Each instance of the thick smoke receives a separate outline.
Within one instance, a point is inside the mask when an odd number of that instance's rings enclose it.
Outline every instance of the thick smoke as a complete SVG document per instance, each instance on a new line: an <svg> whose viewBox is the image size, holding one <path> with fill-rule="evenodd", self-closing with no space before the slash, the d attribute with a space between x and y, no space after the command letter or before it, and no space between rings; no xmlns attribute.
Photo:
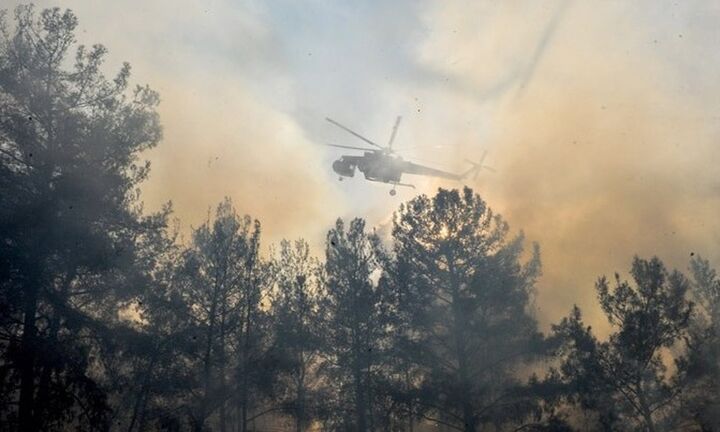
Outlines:
<svg viewBox="0 0 720 432"><path fill-rule="evenodd" d="M336 216L337 210L345 200L317 173L324 170L319 147L309 142L292 120L285 115L268 109L228 81L215 82L209 76L202 84L203 96L187 89L176 92L163 92L164 102L161 111L164 121L166 145L161 146L150 155L153 166L152 180L144 188L145 199L154 204L170 199L183 226L198 225L206 219L209 208L214 206L226 196L231 197L240 211L248 213L262 222L268 240L276 241L283 237L320 237Z"/></svg>
<svg viewBox="0 0 720 432"><path fill-rule="evenodd" d="M717 163L720 159L718 107L711 96L718 91L709 86L708 76L718 74L720 56L698 57L697 45L718 38L717 30L702 25L699 5L674 6L670 11L653 11L653 5L625 7L615 3L570 3L536 63L521 64L522 56L531 56L544 30L537 18L554 16L551 8L529 4L519 8L536 14L521 14L513 7L497 4L474 10L457 1L451 9L444 5L430 15L440 30L425 46L423 57L430 66L453 75L467 96L492 113L483 124L498 174L483 174L476 189L518 229L524 229L529 238L542 244L544 272L537 295L543 322L554 321L576 302L589 311L589 321L597 328L603 320L596 314L593 284L597 276L627 269L633 254L648 256L655 254L683 271L692 253L718 260L720 202ZM503 81L503 70L514 75L525 87L521 93L509 89L500 98L483 98L483 90ZM467 137L456 136L460 154L477 154L478 142L469 147ZM462 69L447 65L448 53L464 58ZM502 64L486 60L500 53L509 59ZM528 27L535 29L535 35L523 35Z"/></svg>

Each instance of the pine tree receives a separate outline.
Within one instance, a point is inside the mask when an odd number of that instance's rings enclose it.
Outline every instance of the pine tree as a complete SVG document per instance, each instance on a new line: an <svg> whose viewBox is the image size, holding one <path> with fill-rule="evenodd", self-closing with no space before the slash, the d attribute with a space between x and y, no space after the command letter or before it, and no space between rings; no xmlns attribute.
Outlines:
<svg viewBox="0 0 720 432"><path fill-rule="evenodd" d="M583 323L578 308L556 328L556 332L564 335L568 342L562 372L586 407L599 409L605 430L615 430L626 427L651 432L667 429L670 415L683 389L683 384L667 375L666 363L671 359L662 356L664 350L674 347L686 337L693 306L685 297L689 287L687 279L679 272L668 272L658 257L647 260L634 258L631 271L635 286L615 276L615 287L611 289L606 277L601 277L596 286L601 307L615 330L606 342L598 341Z"/></svg>
<svg viewBox="0 0 720 432"><path fill-rule="evenodd" d="M320 263L310 255L310 249L305 241L299 240L293 243L283 240L280 246L279 256L274 266L276 278L276 289L272 301L272 313L274 324L274 347L277 357L281 359L279 371L280 391L279 402L285 412L291 415L295 421L295 431L300 432L306 429L317 415L319 401L317 392L319 383L317 371L322 347L322 318L320 311L321 288L320 283Z"/></svg>
<svg viewBox="0 0 720 432"><path fill-rule="evenodd" d="M678 363L680 381L688 387L682 394L684 412L680 413L682 420L695 424L703 431L720 430L720 279L708 261L700 257L696 257L691 260L691 295L697 307L690 323L686 354Z"/></svg>
<svg viewBox="0 0 720 432"><path fill-rule="evenodd" d="M109 417L101 356L113 339L110 329L118 324L116 308L143 288L142 273L137 265L140 242L165 222L163 216L143 217L136 187L148 174L149 164L138 162L138 154L158 143L162 134L155 109L160 98L146 86L127 91L130 68L126 63L114 79L108 80L99 72L107 50L100 45L77 47L73 61L67 57L74 44L77 20L72 12L49 8L37 14L31 6L17 7L12 33L3 17L0 24L0 237L3 246L0 261L3 345L2 350L3 388L8 391L2 401L9 421L21 431L48 430L71 422L89 430L105 428Z"/></svg>
<svg viewBox="0 0 720 432"><path fill-rule="evenodd" d="M364 219L353 219L347 228L341 219L327 235L325 272L325 294L321 303L322 313L328 317L325 326L325 354L324 373L333 384L335 400L330 401L333 411L326 427L362 432L375 430L375 419L373 408L375 375L378 371L380 358L388 340L387 322L388 310L388 300L375 281L380 270L380 256L383 252L378 237L366 231Z"/></svg>
<svg viewBox="0 0 720 432"><path fill-rule="evenodd" d="M509 238L509 226L498 216L493 214L482 199L467 187L462 191L440 189L435 197L420 196L403 205L395 216L393 230L395 259L393 283L397 292L400 314L406 321L401 343L404 351L404 361L423 372L417 380L416 414L460 430L475 431L480 424L501 424L518 420L524 416L526 401L514 392L521 382L515 376L525 360L533 358L541 346L536 322L529 310L533 285L540 269L539 254L536 246L528 263L522 263L523 235Z"/></svg>

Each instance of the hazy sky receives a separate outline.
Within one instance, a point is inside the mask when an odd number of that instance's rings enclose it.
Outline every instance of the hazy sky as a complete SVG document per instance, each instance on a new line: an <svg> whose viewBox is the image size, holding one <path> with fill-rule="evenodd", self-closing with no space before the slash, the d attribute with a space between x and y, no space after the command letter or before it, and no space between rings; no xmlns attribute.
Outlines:
<svg viewBox="0 0 720 432"><path fill-rule="evenodd" d="M405 116L396 140L396 147L416 147L405 154L449 170L463 170L463 158L477 159L486 148L496 173L485 172L470 185L543 251L544 275L537 290L541 322L557 321L576 302L585 309L596 329L600 325L592 286L598 275L627 270L633 255L655 254L684 271L691 252L720 262L720 20L720 3L713 1L362 1L121 1L71 0L36 4L72 8L79 17L81 43L104 43L109 49L108 74L125 61L132 63L134 82L147 83L160 92L164 141L147 155L153 163L152 177L144 189L144 198L151 209L171 199L183 226L197 226L222 196L231 196L240 211L261 219L268 240L302 236L321 249L325 232L336 217L364 216L374 225L387 224L396 205L418 193L432 194L438 186L455 187L456 183L408 177L418 190L402 190L392 199L387 186L356 179L339 183L329 164L343 153L322 143L361 144L323 120L328 115L380 142L387 140L396 114Z"/></svg>

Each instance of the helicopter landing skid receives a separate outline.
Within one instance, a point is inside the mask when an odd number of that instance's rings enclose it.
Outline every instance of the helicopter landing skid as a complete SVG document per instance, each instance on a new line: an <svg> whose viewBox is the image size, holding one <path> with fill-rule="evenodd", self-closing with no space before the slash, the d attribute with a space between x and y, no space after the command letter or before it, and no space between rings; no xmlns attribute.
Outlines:
<svg viewBox="0 0 720 432"><path fill-rule="evenodd" d="M389 193L391 196L395 196L397 192L396 191L396 187L399 186L408 187L414 189L415 189L415 186L411 184L402 183L396 182L398 183L391 183L393 184L393 188L389 191Z"/></svg>

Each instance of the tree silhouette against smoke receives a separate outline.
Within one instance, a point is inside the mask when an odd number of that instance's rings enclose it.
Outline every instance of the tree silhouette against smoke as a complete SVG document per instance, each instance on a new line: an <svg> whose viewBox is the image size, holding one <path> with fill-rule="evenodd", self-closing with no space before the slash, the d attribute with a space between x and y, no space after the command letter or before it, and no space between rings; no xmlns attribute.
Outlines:
<svg viewBox="0 0 720 432"><path fill-rule="evenodd" d="M318 368L323 347L323 318L320 305L322 298L320 279L320 264L310 253L309 245L305 241L299 240L293 243L286 241L281 242L278 257L273 267L276 278L276 288L272 300L273 332L273 347L279 359L278 377L279 389L277 398L284 411L295 419L295 432L301 432L309 427L313 419L319 416L319 400L325 396L320 394Z"/></svg>
<svg viewBox="0 0 720 432"><path fill-rule="evenodd" d="M688 389L681 394L685 409L681 414L681 424L698 425L702 431L720 430L720 378L720 280L708 261L699 257L691 259L691 298L695 301L696 311L691 321L687 340L688 348L684 357L678 361L680 380Z"/></svg>
<svg viewBox="0 0 720 432"><path fill-rule="evenodd" d="M605 277L601 278L596 287L601 306L609 321L616 329L605 343L598 341L584 325L578 307L555 328L568 339L569 347L562 366L563 375L573 384L583 405L600 411L601 421L607 430L618 430L623 424L647 431L667 430L669 426L661 427L662 422L668 422L668 412L683 390L682 383L668 378L662 350L671 348L686 337L693 307L685 298L689 287L687 279L677 271L669 274L659 259L644 260L637 258L633 261L631 273L636 286L632 286L617 276L615 288L611 290Z"/></svg>
<svg viewBox="0 0 720 432"><path fill-rule="evenodd" d="M104 373L100 354L108 354L117 335L111 332L117 321L115 307L142 285L143 263L138 262L138 251L147 232L163 222L163 215L143 217L135 188L148 174L148 165L138 162L138 153L156 145L162 136L157 114L158 95L146 86L127 91L130 68L126 63L114 79L108 80L99 72L107 49L100 45L77 47L73 60L68 59L78 21L72 12L48 8L37 15L31 6L17 7L12 33L4 16L0 22L0 189L0 236L2 240L2 339L4 420L24 431L56 429L67 423L89 430L106 428L110 406L101 384Z"/></svg>
<svg viewBox="0 0 720 432"><path fill-rule="evenodd" d="M394 250L398 277L396 281L402 314L409 322L403 344L407 346L406 359L423 370L418 406L425 407L424 412L460 430L475 431L479 425L515 421L520 408L513 391L519 381L515 374L524 361L531 359L540 347L536 323L528 309L534 282L540 271L539 251L536 246L528 263L522 263L523 237L509 238L509 226L488 208L483 200L470 189L466 188L462 191L441 189L435 197L420 196L401 206L393 225Z"/></svg>
<svg viewBox="0 0 720 432"><path fill-rule="evenodd" d="M382 350L386 348L389 298L373 281L374 274L381 269L381 258L383 251L378 237L366 231L364 219L353 219L347 228L342 220L338 220L334 228L328 232L326 243L325 286L326 293L322 300L321 305L327 315L326 332L324 373L332 383L334 395L331 405L335 411L328 418L328 427L360 431L375 430L373 410L374 384L382 356Z"/></svg>
<svg viewBox="0 0 720 432"><path fill-rule="evenodd" d="M198 398L193 404L191 417L195 430L202 431L207 418L217 410L221 432L227 430L229 401L234 400L239 422L243 425L242 430L247 428L248 406L251 402L250 396L261 379L251 365L265 356L266 344L264 327L268 325L266 313L259 306L269 287L267 267L259 258L259 246L260 226L248 217L242 218L237 215L230 200L226 200L217 207L214 220L203 225L193 232L191 245L184 253L182 266L177 276L177 281L192 318L202 336L197 369L201 373L196 379L199 385Z"/></svg>

